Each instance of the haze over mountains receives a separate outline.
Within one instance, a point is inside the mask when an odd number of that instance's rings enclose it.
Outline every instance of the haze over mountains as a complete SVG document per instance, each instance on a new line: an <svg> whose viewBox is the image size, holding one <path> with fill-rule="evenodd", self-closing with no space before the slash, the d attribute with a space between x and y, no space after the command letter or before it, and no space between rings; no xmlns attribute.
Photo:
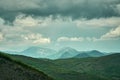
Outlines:
<svg viewBox="0 0 120 80"><path fill-rule="evenodd" d="M22 55L28 56L36 58L43 58L54 59L58 59L73 58L79 58L94 57L98 57L108 55L104 52L101 52L96 50L88 51L78 51L75 49L68 47L63 48L58 51L52 50L54 49L44 48L35 46L33 47L28 47L30 48L23 50L25 51L17 52L7 51L7 53L12 53Z"/></svg>
<svg viewBox="0 0 120 80"><path fill-rule="evenodd" d="M21 53L21 54L33 57L43 58L47 58L47 56L51 55L56 53L56 51L48 48L36 47L31 47L27 49L19 53Z"/></svg>

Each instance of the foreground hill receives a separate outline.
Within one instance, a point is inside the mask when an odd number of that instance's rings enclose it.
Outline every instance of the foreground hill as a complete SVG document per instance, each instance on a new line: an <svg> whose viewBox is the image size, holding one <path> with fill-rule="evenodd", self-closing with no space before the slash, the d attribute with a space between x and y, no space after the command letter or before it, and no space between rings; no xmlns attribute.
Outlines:
<svg viewBox="0 0 120 80"><path fill-rule="evenodd" d="M57 80L120 80L120 62L119 64L120 60L120 54L118 53L119 54L114 54L106 56L95 58L80 58L82 59L78 58L64 59L53 60L45 59L40 59L28 57L16 55L12 56L14 55L9 55L12 59L23 62L28 65L33 67L44 72L48 75L56 79Z"/></svg>
<svg viewBox="0 0 120 80"><path fill-rule="evenodd" d="M18 62L14 60L13 60L6 55L4 55L4 54L0 52L0 80L53 80L53 79L49 77L42 72L38 71L37 70L30 67L20 62Z"/></svg>
<svg viewBox="0 0 120 80"><path fill-rule="evenodd" d="M82 73L86 73L91 74L104 78L111 80L120 80L120 53L115 53L117 54L114 54L102 57L96 58L90 58L76 59L77 58L71 59L73 58L69 59L55 60L54 64L55 63L59 65L59 66L62 65L61 67L72 70Z"/></svg>
<svg viewBox="0 0 120 80"><path fill-rule="evenodd" d="M120 53L115 53L117 54L114 54L106 56L101 57L87 58L79 58L63 59L54 60L44 59L40 59L29 57L17 55L7 55L11 58L16 61L18 61L23 62L23 63L35 68L36 69L46 73L48 75L52 77L56 80L120 80L120 62L119 64L120 60Z"/></svg>

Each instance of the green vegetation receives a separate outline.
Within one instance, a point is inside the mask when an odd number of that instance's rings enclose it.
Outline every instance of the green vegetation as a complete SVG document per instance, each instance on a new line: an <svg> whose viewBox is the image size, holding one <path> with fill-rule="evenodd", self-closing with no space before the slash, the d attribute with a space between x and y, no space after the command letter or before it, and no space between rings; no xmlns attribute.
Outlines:
<svg viewBox="0 0 120 80"><path fill-rule="evenodd" d="M36 80L40 79L41 80L53 80L53 79L49 77L45 74L42 72L37 70L37 69L30 67L30 66L23 63L19 61L14 60L11 58L10 58L8 54L5 54L0 52L0 80L14 80L12 79L17 80L34 80L32 79Z"/></svg>
<svg viewBox="0 0 120 80"><path fill-rule="evenodd" d="M33 68L34 68L43 72L48 75L52 77L56 80L120 80L120 62L119 64L120 60L120 54L115 54L111 55L97 58L82 58L78 59L80 58L63 59L56 60L42 59L38 59L24 56L18 55L7 55L11 58L16 61L19 61L32 67Z"/></svg>

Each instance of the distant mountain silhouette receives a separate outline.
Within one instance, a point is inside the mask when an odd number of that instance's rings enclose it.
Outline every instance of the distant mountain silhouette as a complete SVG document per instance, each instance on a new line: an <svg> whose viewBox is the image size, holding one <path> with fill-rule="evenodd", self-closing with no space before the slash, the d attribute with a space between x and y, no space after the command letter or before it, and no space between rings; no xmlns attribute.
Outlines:
<svg viewBox="0 0 120 80"><path fill-rule="evenodd" d="M84 52L81 53L71 58L84 58L91 57L91 56Z"/></svg>
<svg viewBox="0 0 120 80"><path fill-rule="evenodd" d="M68 48L64 48L60 50L57 54L60 55L59 59L72 58L80 58L93 57L100 57L105 55L105 54L96 50L88 51L81 51L81 52L76 50L72 48L66 47Z"/></svg>
<svg viewBox="0 0 120 80"><path fill-rule="evenodd" d="M30 47L21 52L9 51L5 51L8 53L12 53L22 55L28 56L36 58L41 58L56 59L60 59L75 58L79 58L94 57L99 57L107 55L109 55L109 54L95 50L89 51L78 51L75 49L68 47L63 48L58 51L56 51L52 49L40 47L32 46L34 47Z"/></svg>
<svg viewBox="0 0 120 80"><path fill-rule="evenodd" d="M36 47L31 47L21 52L20 53L24 55L38 58L47 58L47 56L51 55L56 53L56 51L48 48Z"/></svg>
<svg viewBox="0 0 120 80"><path fill-rule="evenodd" d="M106 55L105 54L96 50L91 51L86 52L89 56L94 57L98 57Z"/></svg>
<svg viewBox="0 0 120 80"><path fill-rule="evenodd" d="M68 47L61 49L57 54L61 55L60 56L59 58L72 58L74 56L79 54L80 53L76 50L72 48Z"/></svg>

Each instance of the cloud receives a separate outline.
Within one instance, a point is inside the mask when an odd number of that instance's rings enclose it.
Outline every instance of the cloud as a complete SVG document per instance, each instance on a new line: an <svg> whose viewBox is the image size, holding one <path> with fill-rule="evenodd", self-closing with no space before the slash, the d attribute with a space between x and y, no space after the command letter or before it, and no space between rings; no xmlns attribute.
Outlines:
<svg viewBox="0 0 120 80"><path fill-rule="evenodd" d="M23 46L28 45L36 45L40 44L38 45L42 44L42 45L51 43L51 42L50 38L47 38L43 36L40 32L36 32L33 30L35 26L36 25L32 24L35 23L34 21L38 21L30 16L27 17L23 16L22 18L23 20L23 24L21 20L19 23L19 19L18 21L19 18L15 18L17 19L15 20L13 25L8 25L3 22L5 22L4 19L0 18L0 27L1 25L0 30L0 37L1 45L7 45L5 46L13 45L17 45L15 44L21 45L25 45ZM43 22L45 22L45 20L41 19L37 19L40 20ZM41 27L41 25L42 23L37 24ZM32 23L32 19L33 21L33 23ZM30 24L29 21L30 21L31 21ZM20 22L22 24L19 24ZM27 22L28 21L28 24Z"/></svg>
<svg viewBox="0 0 120 80"><path fill-rule="evenodd" d="M17 16L16 17L13 23L14 27L15 26L30 27L43 26L47 26L48 24L48 23L52 22L52 17L50 16L46 18L39 17L35 18L35 17L29 15L28 17L26 14L20 14Z"/></svg>
<svg viewBox="0 0 120 80"><path fill-rule="evenodd" d="M88 41L100 41L113 40L119 40L120 38L120 26L116 27L118 28L112 29L108 32L103 35L99 38L93 37L92 38L90 37L87 38Z"/></svg>
<svg viewBox="0 0 120 80"><path fill-rule="evenodd" d="M95 19L88 20L84 19L80 20L76 20L75 22L78 27L114 27L120 25L120 17L113 17L109 18L105 18Z"/></svg>
<svg viewBox="0 0 120 80"><path fill-rule="evenodd" d="M40 7L41 6L36 3L41 1L35 0L31 0L27 1L23 0L0 0L0 8L4 10L14 11L19 10L33 9L35 9Z"/></svg>
<svg viewBox="0 0 120 80"><path fill-rule="evenodd" d="M113 29L107 33L101 36L100 39L96 39L99 40L115 40L120 39L120 26L116 27L118 28Z"/></svg>
<svg viewBox="0 0 120 80"><path fill-rule="evenodd" d="M117 11L120 15L120 4L116 5L116 13Z"/></svg>
<svg viewBox="0 0 120 80"><path fill-rule="evenodd" d="M112 29L108 32L101 36L99 37L101 38L91 37L60 37L56 40L59 42L65 42L70 41L77 42L81 41L79 42L84 41L91 41L89 42L93 41L91 42L97 41L101 41L112 40L116 40L120 39L120 25L114 29Z"/></svg>
<svg viewBox="0 0 120 80"><path fill-rule="evenodd" d="M26 40L31 41L36 44L46 44L51 42L52 41L48 38L44 38L41 34L30 34L26 35L22 35L22 37Z"/></svg>
<svg viewBox="0 0 120 80"><path fill-rule="evenodd" d="M77 42L81 41L79 42L84 41L84 38L80 37L69 37L71 38L67 37L61 37L56 40L59 42L65 42L70 41Z"/></svg>
<svg viewBox="0 0 120 80"><path fill-rule="evenodd" d="M0 26L4 24L5 23L4 18L3 20L0 16Z"/></svg>
<svg viewBox="0 0 120 80"><path fill-rule="evenodd" d="M17 26L24 26L22 27L27 26L25 27L29 26L29 27L33 26L37 26L39 23L39 21L32 18L31 16L25 17L24 13L23 15L21 15L17 16L14 22L14 25Z"/></svg>
<svg viewBox="0 0 120 80"><path fill-rule="evenodd" d="M55 17L57 15L65 16L70 17L73 19L84 18L90 19L95 18L108 17L117 16L115 17L120 16L119 10L120 10L119 6L120 2L119 0L75 0L77 1L71 0L60 0L62 1L56 0L26 0L28 1L22 0L0 0L0 16L5 19L11 21L13 21L15 18L19 13L23 13L28 15L41 16L47 17L51 15L53 15Z"/></svg>
<svg viewBox="0 0 120 80"><path fill-rule="evenodd" d="M0 41L4 40L3 39L3 35L4 34L0 33Z"/></svg>

